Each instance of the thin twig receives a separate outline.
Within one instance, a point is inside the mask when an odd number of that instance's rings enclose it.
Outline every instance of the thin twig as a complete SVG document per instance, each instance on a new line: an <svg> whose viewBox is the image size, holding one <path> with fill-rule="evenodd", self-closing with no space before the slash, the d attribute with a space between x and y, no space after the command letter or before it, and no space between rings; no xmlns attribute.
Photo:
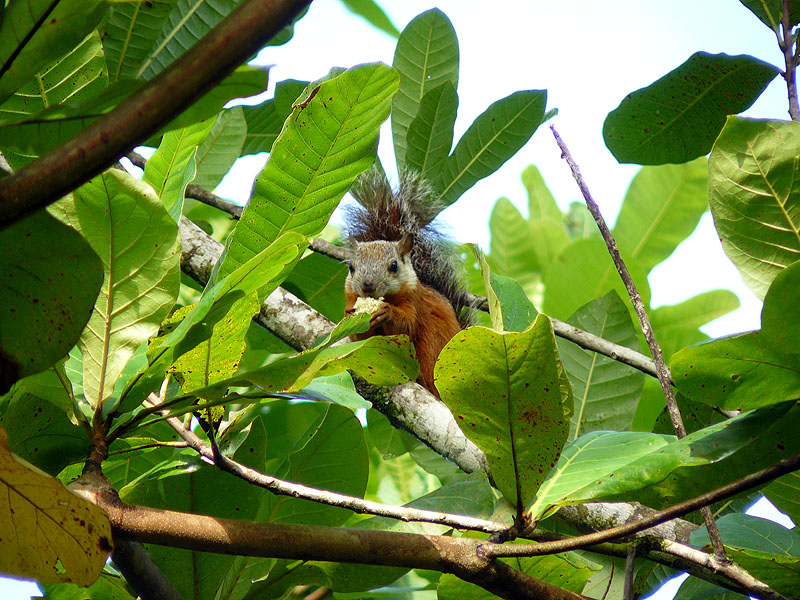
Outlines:
<svg viewBox="0 0 800 600"><path fill-rule="evenodd" d="M785 61L785 69L782 75L786 82L790 116L793 121L800 121L800 108L798 101L796 74L798 55L800 48L792 34L790 19L790 0L783 0L782 5L782 16L780 25L780 29L775 28L775 33Z"/></svg>
<svg viewBox="0 0 800 600"><path fill-rule="evenodd" d="M611 233L579 170L568 149L553 125L550 125L551 130L562 153L562 157L566 160L584 197L587 207L595 220L617 270L628 292L656 367L657 376L661 386L671 420L679 439L687 434L675 397L669 371L665 363L661 349L657 341L648 317L644 304L633 280L619 252L616 242ZM702 514L717 557L721 560L725 560L725 551L716 524L708 507L703 507Z"/></svg>
<svg viewBox="0 0 800 600"><path fill-rule="evenodd" d="M170 417L165 420L187 443L191 448L223 470L252 484L263 488L277 495L284 495L348 509L360 514L369 514L398 519L404 521L426 522L450 526L459 529L496 533L506 531L508 526L499 522L440 512L383 504L285 481L259 472L240 463L219 452L216 457L212 447L183 425L178 417ZM158 406L160 400L152 393L146 402L152 406Z"/></svg>
<svg viewBox="0 0 800 600"><path fill-rule="evenodd" d="M637 549L637 543L635 542L629 546L625 565L623 592L623 600L634 600L634 591L633 587L635 568L635 561Z"/></svg>

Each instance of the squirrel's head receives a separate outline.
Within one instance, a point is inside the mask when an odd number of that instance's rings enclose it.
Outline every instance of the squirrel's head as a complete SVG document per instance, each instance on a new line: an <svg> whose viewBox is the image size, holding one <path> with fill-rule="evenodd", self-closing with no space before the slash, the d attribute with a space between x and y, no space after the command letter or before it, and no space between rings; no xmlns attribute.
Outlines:
<svg viewBox="0 0 800 600"><path fill-rule="evenodd" d="M378 298L401 292L404 288L413 289L417 286L417 278L411 260L411 251L413 244L413 236L408 234L398 241L387 241L383 240L368 242L351 241L350 257L348 261L349 271L346 281L346 286L359 296Z"/></svg>

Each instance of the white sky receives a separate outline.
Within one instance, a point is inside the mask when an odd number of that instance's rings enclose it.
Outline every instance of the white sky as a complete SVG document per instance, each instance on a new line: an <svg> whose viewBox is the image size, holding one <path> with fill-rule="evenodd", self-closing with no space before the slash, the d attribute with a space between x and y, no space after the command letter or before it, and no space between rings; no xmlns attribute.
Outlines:
<svg viewBox="0 0 800 600"><path fill-rule="evenodd" d="M629 182L639 167L617 164L602 141L602 122L627 93L653 82L697 51L748 54L782 67L774 35L736 0L673 0L667 3L638 0L623 0L611 3L592 0L552 1L494 0L490 2L463 0L383 2L391 18L401 31L414 16L436 5L452 20L460 42L459 116L456 125L456 140L476 117L494 101L520 89L548 89L548 108L557 107L560 114L552 121L570 148L594 196L609 223L613 223ZM372 61L392 62L395 41L347 12L338 0L314 0L310 12L297 26L294 39L283 47L266 49L259 56L258 63L275 65L271 73L270 96L275 82L289 78L315 80L334 66L346 67ZM495 174L477 184L442 216L454 238L488 247L488 218L496 199L505 195L526 215L527 198L519 174L528 163L537 165L563 210L580 195L547 127L540 127L530 142ZM735 291L744 307L706 329L713 336L759 328L760 302L750 293L720 247L710 216L706 216L693 236L679 248L675 255L650 275L654 305L677 303L707 289L726 288ZM218 190L220 194L244 203L256 173L266 160L264 155L242 160ZM785 85L778 77L746 115L763 118L788 119ZM387 170L394 166L389 130L385 126L379 153ZM7 600L27 599L32 590L0 582L0 591Z"/></svg>

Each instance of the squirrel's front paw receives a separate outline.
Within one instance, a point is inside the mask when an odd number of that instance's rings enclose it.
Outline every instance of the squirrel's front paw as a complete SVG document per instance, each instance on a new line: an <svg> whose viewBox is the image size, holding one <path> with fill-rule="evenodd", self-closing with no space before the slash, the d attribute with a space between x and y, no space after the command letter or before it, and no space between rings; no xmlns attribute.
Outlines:
<svg viewBox="0 0 800 600"><path fill-rule="evenodd" d="M373 314L370 321L370 329L377 328L390 319L391 315L391 308L389 304L383 301L378 308Z"/></svg>

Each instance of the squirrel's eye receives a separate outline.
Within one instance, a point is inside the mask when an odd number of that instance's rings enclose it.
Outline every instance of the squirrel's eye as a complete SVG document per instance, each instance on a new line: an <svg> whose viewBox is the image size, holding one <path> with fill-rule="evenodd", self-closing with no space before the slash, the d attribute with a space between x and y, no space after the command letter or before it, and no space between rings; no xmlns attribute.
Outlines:
<svg viewBox="0 0 800 600"><path fill-rule="evenodd" d="M398 265L397 261L392 261L392 262L389 267L389 271L392 273L396 273L398 270Z"/></svg>
<svg viewBox="0 0 800 600"><path fill-rule="evenodd" d="M355 268L351 263L349 266L349 271L352 275L355 271Z"/></svg>

